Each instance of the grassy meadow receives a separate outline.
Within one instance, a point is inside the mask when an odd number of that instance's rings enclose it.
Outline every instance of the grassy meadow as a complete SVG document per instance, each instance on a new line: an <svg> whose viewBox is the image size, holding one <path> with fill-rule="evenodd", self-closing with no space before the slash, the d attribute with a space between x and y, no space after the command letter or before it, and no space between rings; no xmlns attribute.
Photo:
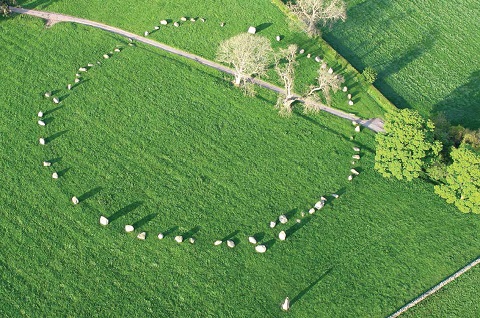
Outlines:
<svg viewBox="0 0 480 318"><path fill-rule="evenodd" d="M480 9L476 0L451 1L447 0L403 1L381 0L376 1L362 0L347 0L349 17L345 23L338 23L330 32L325 32L324 37L332 46L360 71L369 65L380 73L375 86L398 107L403 108L407 107L416 109L426 116L438 112L444 112L453 124L461 124L469 128L476 129L480 128L480 72L480 60L477 55L480 50L480 35L477 24L480 19Z"/></svg>
<svg viewBox="0 0 480 318"><path fill-rule="evenodd" d="M349 122L323 113L309 116L298 113L287 119L279 117L273 106L277 96L260 89L256 98L247 98L220 73L146 46L128 47L120 37L82 26L62 22L46 30L41 20L24 17L0 20L0 47L2 76L0 102L5 112L0 132L0 161L4 174L0 196L0 278L0 312L1 316L53 316L266 317L375 317L388 315L478 255L480 220L473 215L464 215L432 193L432 185L421 181L406 183L383 179L373 170L374 134L365 129L352 141L353 128ZM362 147L362 160L354 166L362 173L350 183L348 179L353 144ZM264 255L256 253L245 237L256 233L270 248ZM80 66L95 64L72 91L65 90ZM327 205L313 216L301 217L323 194L329 198ZM136 233L147 231L147 240L141 241L123 231L124 224L136 224ZM230 234L238 244L232 249L211 243ZM285 212L292 220L272 230L267 224ZM291 312L283 314L278 306L287 295L292 299ZM194 235L196 244L174 242L174 235ZM45 91L52 90L62 101L58 106L42 96ZM118 45L124 49L106 61L100 57ZM44 110L47 127L37 126L37 111ZM65 2L36 2L37 7L63 6ZM275 239L281 229L291 234L284 243ZM98 225L100 214L112 220L108 228ZM102 14L93 0L89 17ZM132 12L146 12L145 20L152 11L126 6ZM75 194L82 202L74 207L69 200ZM37 138L46 136L48 144L41 147ZM52 167L41 167L42 160L52 160ZM159 232L169 233L163 241L155 237ZM61 175L57 181L50 177L55 170ZM120 16L115 26L125 27ZM328 195L335 192L341 195L337 200ZM137 21L132 13L125 20Z"/></svg>
<svg viewBox="0 0 480 318"><path fill-rule="evenodd" d="M314 61L315 56L321 56L337 72L345 77L349 91L353 96L354 106L349 106L346 93L340 92L334 95L333 106L365 118L382 117L390 105L377 100L369 92L369 85L365 84L360 76L350 68L346 61L339 61L326 43L308 38L302 31L295 27L279 8L269 0L248 0L239 2L233 0L211 1L201 1L179 0L173 1L157 0L145 2L139 5L137 1L127 0L108 1L109 10L104 10L105 2L98 0L79 0L73 4L66 1L53 1L25 0L18 3L27 8L34 8L67 14L105 23L142 35L147 31L151 32L150 38L215 61L217 49L222 41L247 30L249 26L257 26L257 34L269 38L274 49L283 48L294 43L305 50L305 54L297 56L298 63L295 90L300 94L305 93L310 85L315 83L315 78L320 65ZM274 71L268 73L268 81L281 85ZM157 32L153 29L164 19L169 20L169 25L161 27ZM196 22L181 22L181 16L198 18ZM275 39L277 34L283 38L279 43ZM179 28L172 26L175 21L180 22ZM206 23L200 22L199 17L205 17ZM220 22L225 22L225 27L220 27ZM311 53L311 59L307 58L307 53Z"/></svg>

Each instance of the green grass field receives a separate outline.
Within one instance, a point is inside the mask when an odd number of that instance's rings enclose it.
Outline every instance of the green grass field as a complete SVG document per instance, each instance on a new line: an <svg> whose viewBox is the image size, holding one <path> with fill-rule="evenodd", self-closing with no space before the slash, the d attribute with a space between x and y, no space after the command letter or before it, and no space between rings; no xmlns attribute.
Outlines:
<svg viewBox="0 0 480 318"><path fill-rule="evenodd" d="M319 66L314 60L315 55L322 56L335 71L342 74L346 79L345 83L350 89L355 105L349 107L345 93L340 92L334 96L333 106L365 118L382 117L389 105L382 105L368 94L368 87L357 74L348 68L346 62L339 62L324 42L309 39L300 29L290 28L292 24L276 5L267 0L258 1L252 0L238 2L229 0L211 2L182 0L174 1L155 0L146 2L139 5L137 1L127 0L108 1L109 10L104 10L104 1L79 0L73 5L65 1L19 1L24 7L41 9L85 18L115 26L142 35L147 31L153 31L162 19L169 19L169 25L149 34L150 38L204 57L213 61L220 42L247 30L249 26L256 26L259 35L267 37L275 49L294 43L307 51L298 57L299 65L297 69L296 91L300 94L306 93L310 84L314 84ZM177 29L171 24L183 17L206 17L206 22L183 22ZM275 72L271 71L267 80L280 85ZM278 42L274 39L278 35L282 35L282 41ZM306 56L307 52L313 56L309 60ZM220 27L221 21L226 23L224 27Z"/></svg>
<svg viewBox="0 0 480 318"><path fill-rule="evenodd" d="M373 169L374 135L366 130L354 142L362 147L361 175L349 184L346 179L350 166L353 128L349 122L324 114L309 116L298 114L289 119L280 118L273 106L276 96L261 90L255 99L244 97L223 75L148 47L127 47L107 61L100 57L124 40L101 31L71 24L59 24L46 30L40 20L18 17L10 20L0 19L1 54L10 58L0 60L1 72L9 77L0 83L0 105L6 105L0 133L1 148L0 161L4 169L3 189L0 196L1 261L0 312L3 316L142 316L207 317L280 317L279 303L287 296L294 300L288 316L305 317L386 316L478 255L480 221L472 215L464 215L433 194L432 185L420 181L405 183L382 179ZM304 218L298 231L292 221L280 228L295 231L286 242L275 241L266 254L256 254L245 238L254 233L264 233L263 241L271 241L281 229L270 230L267 223L282 213L291 213L296 219L323 195L338 191L342 197L330 201L321 213ZM84 77L85 81L70 92L65 89L79 67L100 60ZM235 231L240 244L232 251L225 246L213 247L213 241ZM174 243L173 236L197 229L195 245ZM124 224L133 224L148 233L145 242L123 232ZM41 96L47 90L55 90L63 99L59 108ZM106 229L97 224L99 215L118 216ZM36 114L40 109L46 112L47 127L38 127ZM158 232L175 229L163 242L155 238ZM57 158L51 168L40 167L43 160ZM82 203L74 207L68 200L76 194ZM47 146L37 145L40 136L50 137ZM58 181L50 178L52 171L62 172Z"/></svg>
<svg viewBox="0 0 480 318"><path fill-rule="evenodd" d="M368 65L379 71L379 78L375 84L397 107L403 108L407 107L417 109L425 116L437 112L445 112L448 118L455 124L461 124L470 128L480 128L480 73L480 60L477 55L480 50L480 35L477 24L480 19L480 9L476 0L464 0L452 2L448 0L402 1L382 0L376 1L348 0L348 18L346 22L336 24L331 32L326 32L323 37L341 54L360 71Z"/></svg>

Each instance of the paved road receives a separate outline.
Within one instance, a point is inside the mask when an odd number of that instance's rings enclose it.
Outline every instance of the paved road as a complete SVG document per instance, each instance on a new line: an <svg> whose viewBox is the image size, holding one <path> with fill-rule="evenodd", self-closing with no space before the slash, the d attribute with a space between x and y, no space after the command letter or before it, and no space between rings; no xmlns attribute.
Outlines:
<svg viewBox="0 0 480 318"><path fill-rule="evenodd" d="M47 20L50 25L59 22L72 22L90 26L101 29L124 36L143 43L156 47L173 54L178 55L229 74L234 74L235 71L225 66L203 58L197 55L192 54L153 40L124 30L94 21L56 13L15 7L10 7L11 11L16 13L25 14L42 18ZM319 104L319 108L326 112L330 113L336 116L353 121L356 121L363 126L368 128L375 132L383 132L383 122L380 118L366 119L362 119L352 114L346 113L340 110ZM278 93L284 93L284 89L259 79L252 78L252 82L260 86Z"/></svg>

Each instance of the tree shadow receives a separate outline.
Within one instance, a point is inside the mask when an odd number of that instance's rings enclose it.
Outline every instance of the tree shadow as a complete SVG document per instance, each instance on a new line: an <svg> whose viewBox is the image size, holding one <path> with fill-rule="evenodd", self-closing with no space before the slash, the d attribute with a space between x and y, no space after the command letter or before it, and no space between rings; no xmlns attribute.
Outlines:
<svg viewBox="0 0 480 318"><path fill-rule="evenodd" d="M290 300L290 306L292 306L302 298L306 294L328 274L332 271L333 267L331 267L323 273L315 280L298 294Z"/></svg>
<svg viewBox="0 0 480 318"><path fill-rule="evenodd" d="M52 135L46 138L45 139L46 142L49 143L63 135L68 132L68 130L65 130L55 133Z"/></svg>
<svg viewBox="0 0 480 318"><path fill-rule="evenodd" d="M131 225L135 228L135 229L140 228L155 218L158 214L159 213L153 213L144 217L138 221Z"/></svg>
<svg viewBox="0 0 480 318"><path fill-rule="evenodd" d="M294 234L296 232L302 228L312 220L312 217L306 217L299 223L297 223L292 226L286 230L285 231L287 238L288 238Z"/></svg>
<svg viewBox="0 0 480 318"><path fill-rule="evenodd" d="M103 188L101 187L96 187L92 189L78 197L79 201L83 201L95 195L101 191L102 191Z"/></svg>
<svg viewBox="0 0 480 318"><path fill-rule="evenodd" d="M56 107L50 110L44 112L44 116L46 116L52 114L52 113L65 107L66 106L63 105Z"/></svg>
<svg viewBox="0 0 480 318"><path fill-rule="evenodd" d="M302 110L297 107L295 107L293 111L294 114L304 119L328 132L333 134L345 140L351 142L350 138L328 127L323 125L316 120L304 114ZM359 147L371 153L376 153L373 149L362 144L358 143Z"/></svg>
<svg viewBox="0 0 480 318"><path fill-rule="evenodd" d="M197 226L182 234L182 236L184 240L188 239L192 237L198 232L202 229L201 228L200 226Z"/></svg>
<svg viewBox="0 0 480 318"><path fill-rule="evenodd" d="M257 26L256 27L256 33L258 33L266 29L272 25L274 23L267 22L269 23L263 23Z"/></svg>
<svg viewBox="0 0 480 318"><path fill-rule="evenodd" d="M108 218L110 222L112 222L117 219L125 215L141 206L145 202L141 201L136 201L122 208L109 217Z"/></svg>
<svg viewBox="0 0 480 318"><path fill-rule="evenodd" d="M442 101L434 105L432 113L436 113L443 112L449 122L453 125L461 125L467 128L475 130L480 128L480 70L477 70L470 75L467 83L457 88L452 92Z"/></svg>

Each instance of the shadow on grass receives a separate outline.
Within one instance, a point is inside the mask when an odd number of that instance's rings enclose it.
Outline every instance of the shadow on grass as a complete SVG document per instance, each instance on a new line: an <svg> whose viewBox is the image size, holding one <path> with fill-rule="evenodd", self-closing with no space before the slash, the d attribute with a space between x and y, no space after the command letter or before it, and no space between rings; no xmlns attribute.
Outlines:
<svg viewBox="0 0 480 318"><path fill-rule="evenodd" d="M285 231L287 238L289 238L296 232L302 228L312 220L312 217L306 217L299 223L297 223L292 226L286 230Z"/></svg>
<svg viewBox="0 0 480 318"><path fill-rule="evenodd" d="M112 222L117 219L125 215L141 206L145 202L141 201L137 201L135 202L130 204L119 210L109 217L108 218L110 222Z"/></svg>
<svg viewBox="0 0 480 318"><path fill-rule="evenodd" d="M332 271L333 267L331 267L323 273L315 280L298 294L294 297L292 298L290 302L290 306L292 306L302 298L306 294L315 287L315 285L319 283L322 279Z"/></svg>
<svg viewBox="0 0 480 318"><path fill-rule="evenodd" d="M135 229L140 228L145 225L152 220L159 214L157 213L153 213L144 217L138 221L131 225L135 228Z"/></svg>
<svg viewBox="0 0 480 318"><path fill-rule="evenodd" d="M44 118L42 119L45 124L48 125L54 121L54 117L50 117L48 118Z"/></svg>
<svg viewBox="0 0 480 318"><path fill-rule="evenodd" d="M89 81L91 80L89 79L85 79L83 80L79 80L81 81L77 83L72 86L72 90Z"/></svg>
<svg viewBox="0 0 480 318"><path fill-rule="evenodd" d="M71 168L69 167L64 169L63 169L57 172L57 173L60 178L64 176ZM79 201L83 201L79 198L78 197Z"/></svg>
<svg viewBox="0 0 480 318"><path fill-rule="evenodd" d="M103 188L101 187L96 187L92 189L78 197L79 201L83 201L88 199L89 198L95 195L101 191L102 191Z"/></svg>
<svg viewBox="0 0 480 318"><path fill-rule="evenodd" d="M176 232L179 228L178 226L173 226L163 233L165 238L166 236L167 238L167 236L172 234Z"/></svg>
<svg viewBox="0 0 480 318"><path fill-rule="evenodd" d="M264 239L265 235L265 232L257 232L259 233L256 233L252 236L257 240L255 241L259 242Z"/></svg>
<svg viewBox="0 0 480 318"><path fill-rule="evenodd" d="M192 237L198 232L202 229L201 228L200 226L196 226L188 231L182 234L181 234L184 240L186 240Z"/></svg>
<svg viewBox="0 0 480 318"><path fill-rule="evenodd" d="M345 140L350 142L351 141L349 137L345 136L330 128L319 123L319 122L312 118L304 114L298 107L294 107L294 109L293 113L301 118L302 118L323 129ZM376 152L372 149L368 147L363 144L356 142L357 145L362 148L362 151L367 151L371 153L375 153Z"/></svg>
<svg viewBox="0 0 480 318"><path fill-rule="evenodd" d="M268 23L263 23L257 26L256 27L256 33L258 33L266 29L272 25L274 23L266 22Z"/></svg>
<svg viewBox="0 0 480 318"><path fill-rule="evenodd" d="M66 106L60 105L62 106L59 106L50 110L44 112L44 116L47 116L55 112L56 111L61 109L65 107Z"/></svg>
<svg viewBox="0 0 480 318"><path fill-rule="evenodd" d="M52 165L61 161L62 159L62 157L57 157L55 158L54 158L47 160L46 161L51 163Z"/></svg>
<svg viewBox="0 0 480 318"><path fill-rule="evenodd" d="M239 234L240 232L239 230L235 230L235 231L227 235L220 240L223 241L223 242L227 240L231 239L235 236Z"/></svg>
<svg viewBox="0 0 480 318"><path fill-rule="evenodd" d="M433 113L443 112L448 120L453 125L461 125L470 129L476 129L480 128L480 70L477 70L470 75L467 83L457 88L442 101L433 107Z"/></svg>
<svg viewBox="0 0 480 318"><path fill-rule="evenodd" d="M69 131L67 130L63 130L65 131L62 131L55 133L52 135L46 138L45 139L46 142L49 143L53 141L63 135Z"/></svg>
<svg viewBox="0 0 480 318"><path fill-rule="evenodd" d="M272 239L266 242L260 244L267 246L265 247L268 249L269 249L275 245L276 241L276 239Z"/></svg>

